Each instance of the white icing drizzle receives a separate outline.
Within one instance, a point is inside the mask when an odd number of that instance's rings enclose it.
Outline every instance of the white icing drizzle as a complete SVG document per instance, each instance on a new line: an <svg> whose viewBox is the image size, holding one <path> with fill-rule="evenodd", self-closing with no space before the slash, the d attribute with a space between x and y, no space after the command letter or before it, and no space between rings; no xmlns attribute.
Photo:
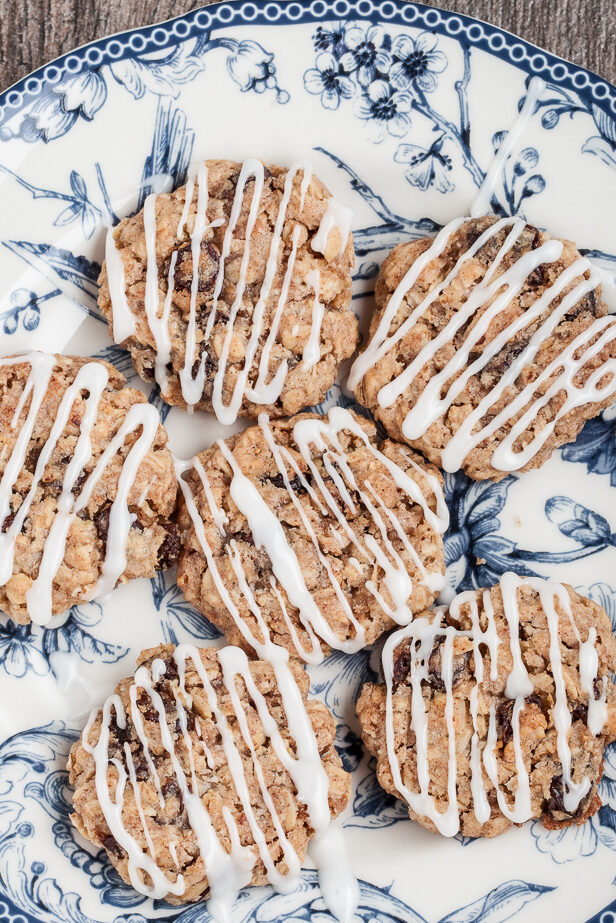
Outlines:
<svg viewBox="0 0 616 923"><path fill-rule="evenodd" d="M588 693L589 698L587 723L590 731L595 736L600 733L607 719L607 706L606 702L608 677L603 677L601 698L596 699L593 683L598 673L598 656L595 645L597 635L596 630L593 626L586 641L580 644L579 654L580 662L580 677L582 689Z"/></svg>
<svg viewBox="0 0 616 923"><path fill-rule="evenodd" d="M264 165L258 160L250 157L242 165L222 243L219 264L212 297L212 305L202 340L197 344L197 301L201 247L209 230L224 223L222 218L208 223L208 167L200 163L188 178L183 207L177 230L178 237L182 237L188 225L190 208L197 188L197 200L193 227L190 237L193 272L186 337L184 365L179 376L183 398L191 410L202 397L207 371L203 352L199 361L199 353L210 340L217 315L218 303L225 279L225 269L231 253L248 183L253 182L246 228L242 230L244 244L234 298L223 333L218 364L213 384L212 402L217 418L226 425L235 422L244 397L258 404L273 404L281 395L288 373L287 359L280 360L269 382L272 351L278 337L281 319L288 299L298 248L301 242L302 226L296 223L291 234L291 245L277 302L258 361L257 376L253 386L247 381L256 361L260 343L265 331L266 313L283 253L283 233L296 178L301 174L300 195L300 215L312 177L311 165L301 162L292 165L286 174L284 188L274 227L259 297L252 313L250 334L245 349L242 366L235 380L228 404L223 401L223 388L237 327L236 322L244 300L251 254L251 238L258 220L265 180ZM156 192L146 198L143 212L147 262L146 273L145 314L153 337L156 354L154 372L163 395L168 391L167 365L172 357L169 322L174 290L174 274L178 251L172 252L168 275L167 294L160 312L159 271L156 256ZM111 229L106 242L106 261L116 342L121 342L135 332L135 318L127 303L122 257ZM337 227L341 240L340 256L345 249L350 234L351 212L331 198L311 246L315 252L323 252L330 232ZM311 369L320 359L319 346L324 307L319 300L319 270L310 270L307 281L315 293L311 330L303 354L303 368Z"/></svg>
<svg viewBox="0 0 616 923"><path fill-rule="evenodd" d="M168 288L163 307L162 316L159 317L159 283L156 259L156 210L157 194L151 193L145 200L143 214L147 261L144 306L147 319L155 344L156 350L154 370L155 378L164 396L167 392L168 385L166 367L170 360L171 352L171 342L169 328L169 317L173 293L175 268L177 260L177 251L172 252L168 274Z"/></svg>
<svg viewBox="0 0 616 923"><path fill-rule="evenodd" d="M0 585L5 585L12 576L16 541L34 500L46 467L68 422L74 402L80 394L87 392L79 434L72 457L66 468L55 514L44 543L38 573L26 595L26 606L32 621L42 626L51 621L53 582L64 558L68 533L78 513L86 507L98 482L131 433L141 431L123 462L117 485L116 496L110 508L106 550L100 576L96 584L87 594L87 599L106 594L114 587L126 567L126 550L129 532L134 516L128 511L128 498L142 462L153 444L159 423L158 412L151 404L132 404L116 433L81 487L77 488L79 475L92 457L91 435L97 420L100 400L108 381L108 370L96 361L84 364L62 396L50 433L38 456L30 490L24 498L6 532L0 534ZM30 372L12 423L15 429L26 401L30 399L29 407L0 483L0 523L9 515L12 492L25 461L27 449L55 366L55 356L39 353L28 354L0 360L0 365L29 364Z"/></svg>
<svg viewBox="0 0 616 923"><path fill-rule="evenodd" d="M439 349L451 344L464 325L469 325L463 342L440 370L429 378L402 423L402 433L409 441L420 439L437 420L447 413L473 376L479 376L490 361L517 335L546 315L519 354L511 360L498 382L464 418L442 451L442 467L449 473L460 469L470 451L507 425L510 431L495 446L490 462L499 471L517 471L533 459L551 435L558 421L567 413L590 402L602 401L616 393L616 359L609 359L587 377L585 385L576 384L576 375L616 337L616 318L610 314L597 318L495 415L489 412L526 367L532 365L541 345L551 336L558 323L580 300L600 285L600 278L588 259L580 258L561 272L532 305L509 322L471 362L471 353L483 341L489 329L538 267L558 261L564 248L559 240L550 240L523 255L497 277L495 273L524 230L525 222L519 218L502 218L493 224L463 253L445 279L433 287L392 334L388 333L407 292L414 286L425 267L442 253L452 236L466 219L455 219L439 233L430 247L413 263L391 297L368 348L355 361L348 380L353 389L378 361L418 324L431 305L458 276L479 249L502 230L509 230L505 240L483 279L471 291L463 305L455 312L442 330L422 348L402 372L379 390L377 398L380 408L390 408L417 380ZM550 399L564 392L564 400L549 422L522 448L514 448L516 442ZM554 303L570 285L574 285L555 308ZM516 423L510 423L517 414L522 414Z"/></svg>
<svg viewBox="0 0 616 923"><path fill-rule="evenodd" d="M519 636L520 612L518 594L526 586L536 591L545 614L549 633L549 668L553 678L555 694L552 716L557 738L557 750L562 769L563 801L566 812L574 813L591 786L589 780L574 783L571 772L571 754L568 737L571 721L561 655L559 619L566 616L579 643L579 672L581 688L589 695L587 724L592 735L600 734L607 717L606 695L607 677L601 699L595 700L594 685L599 669L595 629L591 628L586 641L582 643L572 612L569 594L562 584L538 578L521 578L512 573L505 573L500 583L504 612L509 631L509 647L512 663L504 694L512 702L512 738L516 767L515 792L512 806L499 785L498 777L496 708L491 706L485 747L481 748L478 724L478 700L484 680L484 645L490 658L490 680L498 678L498 650L503 641L498 636L489 589L482 591L482 606L487 628L480 628L478 603L473 591L457 594L448 609L454 622L460 622L463 608L471 621L471 630L464 630L442 624L446 607L435 608L432 620L420 619L390 636L383 649L382 662L386 686L386 735L388 758L396 788L415 813L430 818L442 835L453 836L458 832L460 823L456 792L457 765L452 684L454 642L457 637L470 639L473 650L475 683L469 698L473 730L470 746L471 787L474 814L480 824L485 824L491 815L484 772L495 790L500 811L515 824L523 823L532 816L530 784L520 738L520 715L534 687L523 662ZM428 682L429 658L440 639L441 672L446 694L445 713L448 741L448 804L444 811L439 810L429 790L431 778L428 756L428 722L421 685ZM411 728L415 735L419 791L413 791L404 783L395 745L393 672L395 651L407 641L410 649Z"/></svg>
<svg viewBox="0 0 616 923"><path fill-rule="evenodd" d="M264 278L253 314L251 335L248 344L243 368L236 382L231 404L233 418L230 423L236 419L244 392L256 403L270 402L277 399L282 391L287 372L287 360L282 361L268 389L265 384L270 362L270 354L278 332L283 310L287 300L302 226L296 225L293 230L291 252L288 261L281 292L259 363L257 380L254 389L247 389L248 375L254 361L262 332L266 305L272 289L278 265L283 229L296 175L301 171L303 175L300 191L300 214L303 209L306 193L312 177L311 165L301 163L292 166L287 173L281 202L277 216L265 270ZM248 264L248 248L249 234L247 229L246 235L247 243L244 251L242 267ZM219 362L219 375L225 373ZM263 172L263 166L259 161L255 161ZM263 397L259 396L262 389Z"/></svg>
<svg viewBox="0 0 616 923"><path fill-rule="evenodd" d="M320 360L320 348L319 348L321 329L324 313L324 305L319 301L320 291L320 274L319 270L312 270L308 273L307 280L308 284L311 285L314 291L314 297L311 326L310 334L303 351L302 360L302 366L306 371L313 367Z"/></svg>
<svg viewBox="0 0 616 923"><path fill-rule="evenodd" d="M518 115L510 130L506 134L499 148L494 157L482 184L474 200L470 210L471 217L478 217L488 213L497 182L505 165L534 112L536 103L541 96L546 86L545 81L538 77L533 77L529 82L525 99Z"/></svg>
<svg viewBox="0 0 616 923"><path fill-rule="evenodd" d="M113 332L114 341L119 344L123 342L136 332L136 322L127 300L123 259L120 251L117 246L114 235L114 228L110 227L107 231L105 246L105 257L112 310Z"/></svg>
<svg viewBox="0 0 616 923"><path fill-rule="evenodd" d="M388 536L393 530L419 573L419 581L436 594L444 586L444 576L439 572L427 571L402 524L392 509L388 508L370 482L358 483L339 438L343 430L352 433L385 468L401 494L420 506L428 525L440 535L448 526L448 514L438 479L427 477L428 489L436 499L436 511L432 510L418 483L393 461L378 450L349 411L335 406L326 418L304 418L295 423L292 440L308 467L312 482L301 471L290 452L276 442L266 414L260 414L259 425L288 493L353 632L351 637L342 639L333 632L305 584L301 568L281 524L250 479L245 476L233 454L221 440L218 444L233 473L230 491L235 504L246 518L255 543L266 550L272 565L274 594L278 600L287 626L292 628L284 597L297 611L300 622L313 646L308 650L302 645L295 630L291 630L292 641L301 658L315 664L324 658L319 639L334 649L352 652L365 646L365 636L329 559L321 547L310 518L291 483L297 478L322 516L333 515L337 527L335 539L340 548L351 543L356 553L353 566L362 574L362 562L370 575L379 567L390 599L385 599L371 578L366 581L366 587L382 610L399 625L408 624L414 615L407 604L414 588L407 565ZM191 463L178 463L178 476L197 535L216 589L245 639L256 649L258 642L242 617L219 573L190 489L182 475ZM355 511L354 492L378 530L379 540L369 533L362 536L355 533L315 463L315 454L319 457L344 503L351 512ZM230 541L227 551L241 591L258 625L262 638L269 638L268 629L246 581L239 555ZM212 519L222 536L226 518L217 503L202 465L196 458L194 466L202 484Z"/></svg>
<svg viewBox="0 0 616 923"><path fill-rule="evenodd" d="M158 716L161 743L170 759L172 769L203 859L210 889L208 909L214 919L228 923L238 891L250 882L257 855L263 861L269 881L278 891L287 892L296 886L301 864L288 837L267 786L236 680L241 677L273 751L295 786L297 799L306 806L317 845L312 854L319 866L326 905L340 921L351 921L357 903L357 885L345 866L345 848L339 830L332 824L328 800L328 778L322 764L316 737L285 651L266 641L259 649L259 655L265 655L273 669L294 750L287 744L251 674L248 658L241 649L229 646L218 651L223 685L229 697L237 727L251 758L246 767L228 720L223 711L198 650L189 644L176 647L173 656L179 676L179 693L174 692L176 709L189 768L180 759L167 723L177 715L167 716L162 698L154 686L167 669L160 659L153 662L151 669L140 667L129 690L130 717L155 781L162 807L165 802L150 752L150 742L136 701L145 692ZM129 776L148 852L127 831L123 817L127 773L122 763L109 755L109 726L113 708L119 728L126 728L127 718L118 695L110 696L103 707L101 728L95 747L88 740L99 710L93 712L83 735L83 746L94 758L97 797L111 833L128 854L130 881L139 892L155 898L184 894L184 882L181 873L173 883L160 868L141 805L141 796L128 744L124 745ZM253 846L242 846L232 812L225 806L223 813L231 848L227 852L198 793L192 738L188 731L187 713L193 701L185 687L188 662L199 676L224 752L224 761L251 832ZM275 866L252 802L247 777L247 768L256 781L262 801L276 834L288 871L283 875ZM117 769L118 779L114 792L110 792L110 765ZM214 758L203 742L209 768L216 773ZM178 866L175 842L168 847L173 863ZM201 722L195 721L195 731L201 737ZM152 884L146 884L143 874L149 875Z"/></svg>
<svg viewBox="0 0 616 923"><path fill-rule="evenodd" d="M329 236L332 231L337 231L340 241L338 251L333 255L333 259L339 258L345 250L349 237L353 214L350 209L332 198L329 201L318 230L311 243L311 250L326 255Z"/></svg>
<svg viewBox="0 0 616 923"><path fill-rule="evenodd" d="M345 649L349 642L339 642L326 621L312 595L306 587L300 565L280 522L251 481L244 475L234 457L223 441L219 439L218 446L234 472L230 487L230 494L239 510L245 515L256 546L265 548L271 562L274 575L284 590L290 603L298 609L302 623L311 625L321 637ZM344 596L340 593L339 598L344 599L347 617L352 622L362 647L364 643L363 631L354 617ZM330 570L330 578L336 579ZM356 649L352 643L350 649Z"/></svg>
<svg viewBox="0 0 616 923"><path fill-rule="evenodd" d="M197 208L191 238L191 258L193 271L191 282L189 317L186 334L185 362L179 376L183 396L190 408L196 404L203 390L206 374L203 359L199 364L196 376L193 378L192 369L195 361L196 339L196 301L198 290L201 247L207 228L208 182L208 172L206 164L200 164L197 175L198 189ZM188 189L183 211L187 210ZM194 181L189 192L192 200ZM151 262L148 258L148 270Z"/></svg>

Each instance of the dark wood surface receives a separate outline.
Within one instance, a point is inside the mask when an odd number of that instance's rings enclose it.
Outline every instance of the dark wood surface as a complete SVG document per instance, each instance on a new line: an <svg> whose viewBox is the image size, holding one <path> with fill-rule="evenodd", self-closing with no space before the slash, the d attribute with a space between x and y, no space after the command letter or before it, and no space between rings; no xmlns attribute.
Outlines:
<svg viewBox="0 0 616 923"><path fill-rule="evenodd" d="M0 0L0 88L6 88L23 76L62 53L96 38L129 28L153 23L204 5L202 0L64 0ZM600 74L612 82L616 82L616 0L439 0L431 5L462 12L490 22Z"/></svg>

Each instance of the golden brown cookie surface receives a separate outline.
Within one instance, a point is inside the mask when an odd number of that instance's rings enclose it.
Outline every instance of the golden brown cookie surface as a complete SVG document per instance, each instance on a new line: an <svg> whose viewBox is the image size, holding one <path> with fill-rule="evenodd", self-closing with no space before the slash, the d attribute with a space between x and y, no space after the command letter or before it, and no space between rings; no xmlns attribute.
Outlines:
<svg viewBox="0 0 616 923"><path fill-rule="evenodd" d="M263 410L275 416L290 415L322 400L335 379L340 363L353 354L357 341L357 321L350 309L353 244L348 228L350 213L333 200L326 188L305 163L289 170L252 161L211 160L202 165L186 186L148 199L141 213L123 220L108 239L106 262L101 273L99 304L116 340L130 351L136 371L145 380L157 379L165 399L172 404L214 411L223 422L230 422L239 415L255 417ZM192 272L198 255L198 279Z"/></svg>
<svg viewBox="0 0 616 923"><path fill-rule="evenodd" d="M242 846L253 863L245 884L265 884L275 875L298 871L319 816L340 814L350 797L350 776L345 772L334 747L335 721L323 703L307 700L308 676L296 663L278 672L270 663L248 659L238 648L199 649L189 646L163 645L141 653L136 677L121 681L107 713L97 715L71 750L69 761L70 782L75 788L73 823L86 838L104 849L123 880L131 883L127 847L135 857L141 853L137 885L159 886L171 903L183 903L209 896L210 889L233 888L226 864L238 861ZM121 826L111 833L113 819L97 788L97 765L100 785L120 806ZM310 793L298 793L301 772L310 772ZM205 829L213 829L209 861L203 850ZM119 777L127 782L120 799L115 788ZM292 731L286 718L290 703L294 702ZM296 759L301 771L295 777Z"/></svg>
<svg viewBox="0 0 616 923"><path fill-rule="evenodd" d="M408 629L395 634L384 650L383 662L386 684L365 684L357 706L365 744L376 757L378 780L386 791L407 801L410 816L425 827L452 835L458 828L467 836L494 836L530 818L540 818L549 829L583 822L601 807L597 789L603 770L603 749L616 738L616 688L610 678L616 664L616 645L606 611L568 586L506 574L498 587L459 594L446 612L418 620ZM426 798L419 797L419 774L428 781ZM458 802L448 801L452 783Z"/></svg>
<svg viewBox="0 0 616 923"><path fill-rule="evenodd" d="M0 609L22 624L32 619L41 623L75 605L112 589L116 582L154 574L157 569L174 565L178 551L178 535L174 520L177 496L177 481L166 435L157 412L140 391L125 387L125 377L109 364L98 360L34 353L23 357L0 359L0 548L3 572L0 576Z"/></svg>

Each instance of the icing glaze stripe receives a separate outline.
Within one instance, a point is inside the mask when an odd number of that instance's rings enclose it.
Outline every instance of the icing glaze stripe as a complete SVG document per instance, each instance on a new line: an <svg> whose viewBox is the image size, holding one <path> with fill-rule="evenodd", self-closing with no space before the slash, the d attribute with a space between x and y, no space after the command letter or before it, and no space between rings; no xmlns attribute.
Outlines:
<svg viewBox="0 0 616 923"><path fill-rule="evenodd" d="M53 582L64 557L68 532L78 513L86 508L95 488L109 465L132 433L140 432L122 464L114 500L110 506L108 534L102 571L96 584L87 594L88 599L105 594L113 588L126 568L126 552L129 533L134 517L128 510L128 497L142 462L154 443L160 418L154 406L147 403L134 404L128 410L118 430L82 485L78 487L78 477L92 458L91 434L97 421L100 401L108 382L108 372L103 364L93 361L81 366L73 382L64 392L47 438L37 459L30 489L22 501L6 531L0 533L0 585L6 585L12 576L16 543L41 481L47 464L68 422L73 405L78 396L86 393L84 400L85 409L73 455L65 470L57 505L57 510L43 545L38 574L26 594L27 611L34 624L45 625L51 620ZM55 356L41 353L31 353L0 360L0 366L28 364L30 372L13 420L13 429L17 427L27 400L29 406L0 483L0 523L5 520L10 511L10 501L20 472L23 468L29 443L55 368Z"/></svg>
<svg viewBox="0 0 616 923"><path fill-rule="evenodd" d="M596 644L596 629L591 628L583 644L571 610L571 601L566 588L561 584L539 578L521 578L510 572L501 577L500 586L512 665L507 678L504 696L512 702L512 735L516 772L513 805L500 787L496 752L498 736L495 705L491 704L485 746L481 747L478 722L478 700L484 680L484 648L490 659L490 680L497 680L499 648L504 642L497 633L490 591L482 590L482 606L486 627L480 628L478 606L475 591L464 592L455 597L448 607L452 620L460 624L464 609L471 621L471 631L444 624L445 606L435 609L432 620L420 619L390 636L383 649L382 664L386 687L386 740L388 757L396 789L416 814L430 818L442 835L454 836L461 827L456 792L457 763L455 730L453 725L454 699L452 688L454 638L470 638L473 650L475 682L469 701L473 730L470 746L471 787L474 814L480 824L485 824L491 816L483 770L494 788L501 813L517 825L532 817L530 783L522 749L520 730L520 715L534 687L523 660L519 634L520 614L518 595L525 586L535 590L546 618L549 635L549 668L554 683L555 701L552 710L558 757L562 765L563 801L566 812L574 813L590 788L590 781L573 782L571 770L571 753L568 739L571 717L562 665L559 623L563 613L572 626L579 645L579 675L582 688L589 696L587 725L593 736L599 734L606 720L605 683L603 696L595 701L594 685L599 666ZM439 642L446 700L444 713L448 743L447 808L440 812L429 790L431 780L427 742L428 724L421 684L429 681L428 672L430 656ZM411 714L410 728L415 734L419 791L412 790L404 783L396 749L394 722L394 656L399 647L407 644L410 652Z"/></svg>
<svg viewBox="0 0 616 923"><path fill-rule="evenodd" d="M256 226L265 183L264 165L254 157L242 163L223 238L210 311L202 339L197 343L197 302L201 248L209 229L225 224L221 217L208 223L208 167L200 163L188 178L182 212L177 229L177 236L181 238L190 226L190 213L196 186L197 198L190 242L193 271L190 294L190 305L185 337L185 360L179 375L182 396L190 410L202 399L207 373L204 349L211 340L214 325L221 316L218 307L225 278L225 268L232 250L248 184L252 183L239 275L235 287L235 296L225 323L220 355L213 381L212 404L217 418L225 424L235 423L244 398L258 404L274 404L281 395L289 371L287 359L280 360L270 380L272 351L277 339L283 312L287 302L303 226L296 224L291 234L291 245L276 306L267 331L265 327L267 306L273 294L276 275L281 261L285 223L296 180L301 174L299 211L300 216L312 177L312 166L303 162L293 164L287 172L268 253L263 280L252 315L250 332L242 363L227 404L223 395L233 340L248 280L252 236ZM167 292L161 312L159 308L159 271L156 255L156 192L146 198L143 214L146 249L146 291L144 301L146 318L154 340L155 354L154 374L164 396L168 391L167 366L171 360L172 347L169 323L173 299L174 274L178 251L172 251L167 282ZM111 229L106 240L106 265L112 309L115 342L121 343L136 332L136 321L127 302L123 258ZM312 240L312 252L325 254L331 233L336 231L340 241L338 252L331 258L338 259L345 252L350 234L352 214L348 209L330 197L318 230ZM324 307L319 300L320 274L318 268L309 271L308 282L315 294L310 332L304 348L303 368L311 369L321 359L319 346ZM257 379L250 385L247 379L257 362ZM259 346L264 335L265 341L259 355Z"/></svg>
<svg viewBox="0 0 616 923"><path fill-rule="evenodd" d="M461 421L442 450L441 465L448 473L459 470L470 452L506 425L510 429L494 448L489 463L498 471L517 471L533 460L565 414L588 403L601 402L616 394L616 359L607 359L579 386L576 376L605 349L612 349L616 338L616 318L612 315L596 318L506 405L494 410L525 367L532 365L543 343L580 300L599 289L601 276L587 259L581 258L558 272L537 300L507 323L475 358L471 358L495 323L537 269L554 266L564 253L562 241L549 239L518 258L498 276L497 271L516 244L526 225L521 218L503 218L493 223L465 250L445 278L431 288L393 333L389 333L408 291L415 285L424 269L444 251L451 239L467 219L455 219L438 234L431 246L415 260L390 298L368 347L354 362L348 381L353 389L419 323L435 300L459 277L468 261L503 229L509 232L487 271L438 334L428 341L403 370L378 390L377 403L383 409L389 408L416 383L440 350L456 343L455 352L422 387L402 423L402 435L411 442L421 439L435 422L447 415L473 377L479 377L488 365L514 339L534 324L538 325L519 353L508 362L499 379ZM563 392L563 404L523 448L516 448L516 443L550 399Z"/></svg>
<svg viewBox="0 0 616 923"><path fill-rule="evenodd" d="M342 638L334 633L305 584L300 565L280 523L250 479L245 476L230 449L221 441L217 444L232 472L230 494L239 510L245 516L256 546L265 549L273 567L272 588L287 626L291 625L287 606L295 607L301 624L312 644L308 650L294 629L290 633L298 655L308 662L321 662L323 655L319 639L330 647L350 653L365 646L365 634L321 544L307 511L297 495L296 480L322 516L334 518L329 530L341 547L351 543L356 552L356 567L367 571L366 587L385 614L399 624L408 624L414 616L408 603L414 588L406 559L418 570L418 581L435 594L444 587L443 574L427 570L395 511L387 507L369 480L358 484L340 439L342 432L351 433L387 471L401 495L420 507L430 528L440 535L448 526L448 514L440 485L435 476L426 475L427 497L412 477L373 445L362 427L348 410L335 406L326 418L303 417L293 427L293 442L309 470L305 475L289 450L277 443L267 415L261 413L258 424L285 488L349 624L349 637ZM195 531L219 595L246 640L258 650L256 639L224 585L207 540L205 528L189 486L182 475L192 465L179 462L178 475ZM249 588L233 539L225 547L242 594L264 638L270 635L257 603ZM216 501L201 462L196 458L193 465L202 485L211 517L220 534L225 534L226 516ZM358 503L375 527L376 534L357 534L336 500L339 496L352 514ZM378 567L389 598L385 598L368 574ZM337 493L333 494L315 461L319 460ZM404 550L404 555L393 545L392 532ZM412 469L424 473L402 450Z"/></svg>
<svg viewBox="0 0 616 923"><path fill-rule="evenodd" d="M148 736L137 706L137 690L143 690L157 714L161 743L167 755L204 863L209 885L208 911L217 922L230 923L234 903L240 889L250 882L257 855L262 860L269 880L278 891L287 892L297 885L301 862L285 832L265 780L236 681L241 679L277 758L294 783L297 800L305 804L317 843L315 854L319 868L325 900L332 913L341 921L351 921L357 903L357 885L346 866L344 845L332 821L328 801L329 782L322 763L315 734L297 683L288 665L288 654L268 641L260 646L273 668L290 736L294 744L292 753L253 678L247 656L241 649L229 645L218 652L224 688L228 694L238 729L250 753L250 765L269 819L274 827L288 870L284 875L275 866L251 799L245 765L232 731L197 648L189 644L176 647L173 656L179 679L179 693L174 693L174 714L168 715L156 684L168 671L163 660L154 660L150 668L141 665L129 690L130 716L147 760L152 763ZM142 809L140 793L127 743L127 768L109 752L109 728L113 710L119 728L126 729L128 717L118 696L112 694L101 709L93 710L83 735L83 747L94 757L96 794L111 833L127 853L130 879L135 890L159 900L170 894L181 896L186 888L181 874L172 882L160 867ZM206 694L211 716L217 730L232 783L251 831L253 846L242 846L232 811L226 806L222 809L231 849L226 849L198 792L194 766L193 741L187 729L192 700L186 689L186 676L189 663L197 673ZM123 817L127 779L132 786L148 854L127 830ZM189 764L188 772L177 751L168 724L176 722L176 711ZM100 714L101 722L97 744L90 744L91 729ZM110 789L109 766L115 766L118 778L113 793ZM215 773L214 756L209 754L208 763ZM201 737L201 725L195 721L195 731ZM152 884L143 879L146 872Z"/></svg>

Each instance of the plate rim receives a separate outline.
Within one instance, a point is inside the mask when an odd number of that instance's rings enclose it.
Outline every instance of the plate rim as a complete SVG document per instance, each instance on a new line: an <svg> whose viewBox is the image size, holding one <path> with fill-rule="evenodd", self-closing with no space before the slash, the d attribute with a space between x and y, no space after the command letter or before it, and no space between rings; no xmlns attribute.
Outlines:
<svg viewBox="0 0 616 923"><path fill-rule="evenodd" d="M150 25L140 26L106 35L83 44L51 60L22 77L0 93L0 122L35 100L45 90L65 79L133 56L162 50L208 31L237 26L287 26L341 20L379 21L404 26L425 29L445 37L464 42L532 76L539 76L588 98L590 103L616 122L616 84L592 71L506 30L473 16L409 0L266 0L219 0L213 3ZM616 911L615 900L588 917L587 923L601 923L606 913ZM575 75L584 75L584 86L575 85ZM94 49L98 52L98 60L88 59L88 52ZM16 910L28 920L32 919L26 911L14 905ZM144 42L139 48L130 43L137 36ZM514 48L521 48L519 60L511 56ZM562 76L554 76L554 67L562 68ZM498 49L490 45L496 40L501 40ZM3 900L10 901L9 895L2 895ZM544 59L540 67L536 59Z"/></svg>
<svg viewBox="0 0 616 923"><path fill-rule="evenodd" d="M289 25L353 19L388 22L398 25L420 27L450 38L461 40L533 76L537 76L589 98L589 102L612 120L616 121L616 84L588 69L526 40L515 34L478 18L409 0L309 0L269 0L264 4L259 0L219 0L213 3L148 26L139 26L95 39L57 57L21 78L0 93L0 123L37 98L45 87L53 86L65 78L140 54L161 50L206 31L241 25ZM140 47L134 47L134 38L140 38ZM554 75L556 67L565 72ZM514 49L520 58L513 58ZM492 47L497 40L500 47Z"/></svg>

